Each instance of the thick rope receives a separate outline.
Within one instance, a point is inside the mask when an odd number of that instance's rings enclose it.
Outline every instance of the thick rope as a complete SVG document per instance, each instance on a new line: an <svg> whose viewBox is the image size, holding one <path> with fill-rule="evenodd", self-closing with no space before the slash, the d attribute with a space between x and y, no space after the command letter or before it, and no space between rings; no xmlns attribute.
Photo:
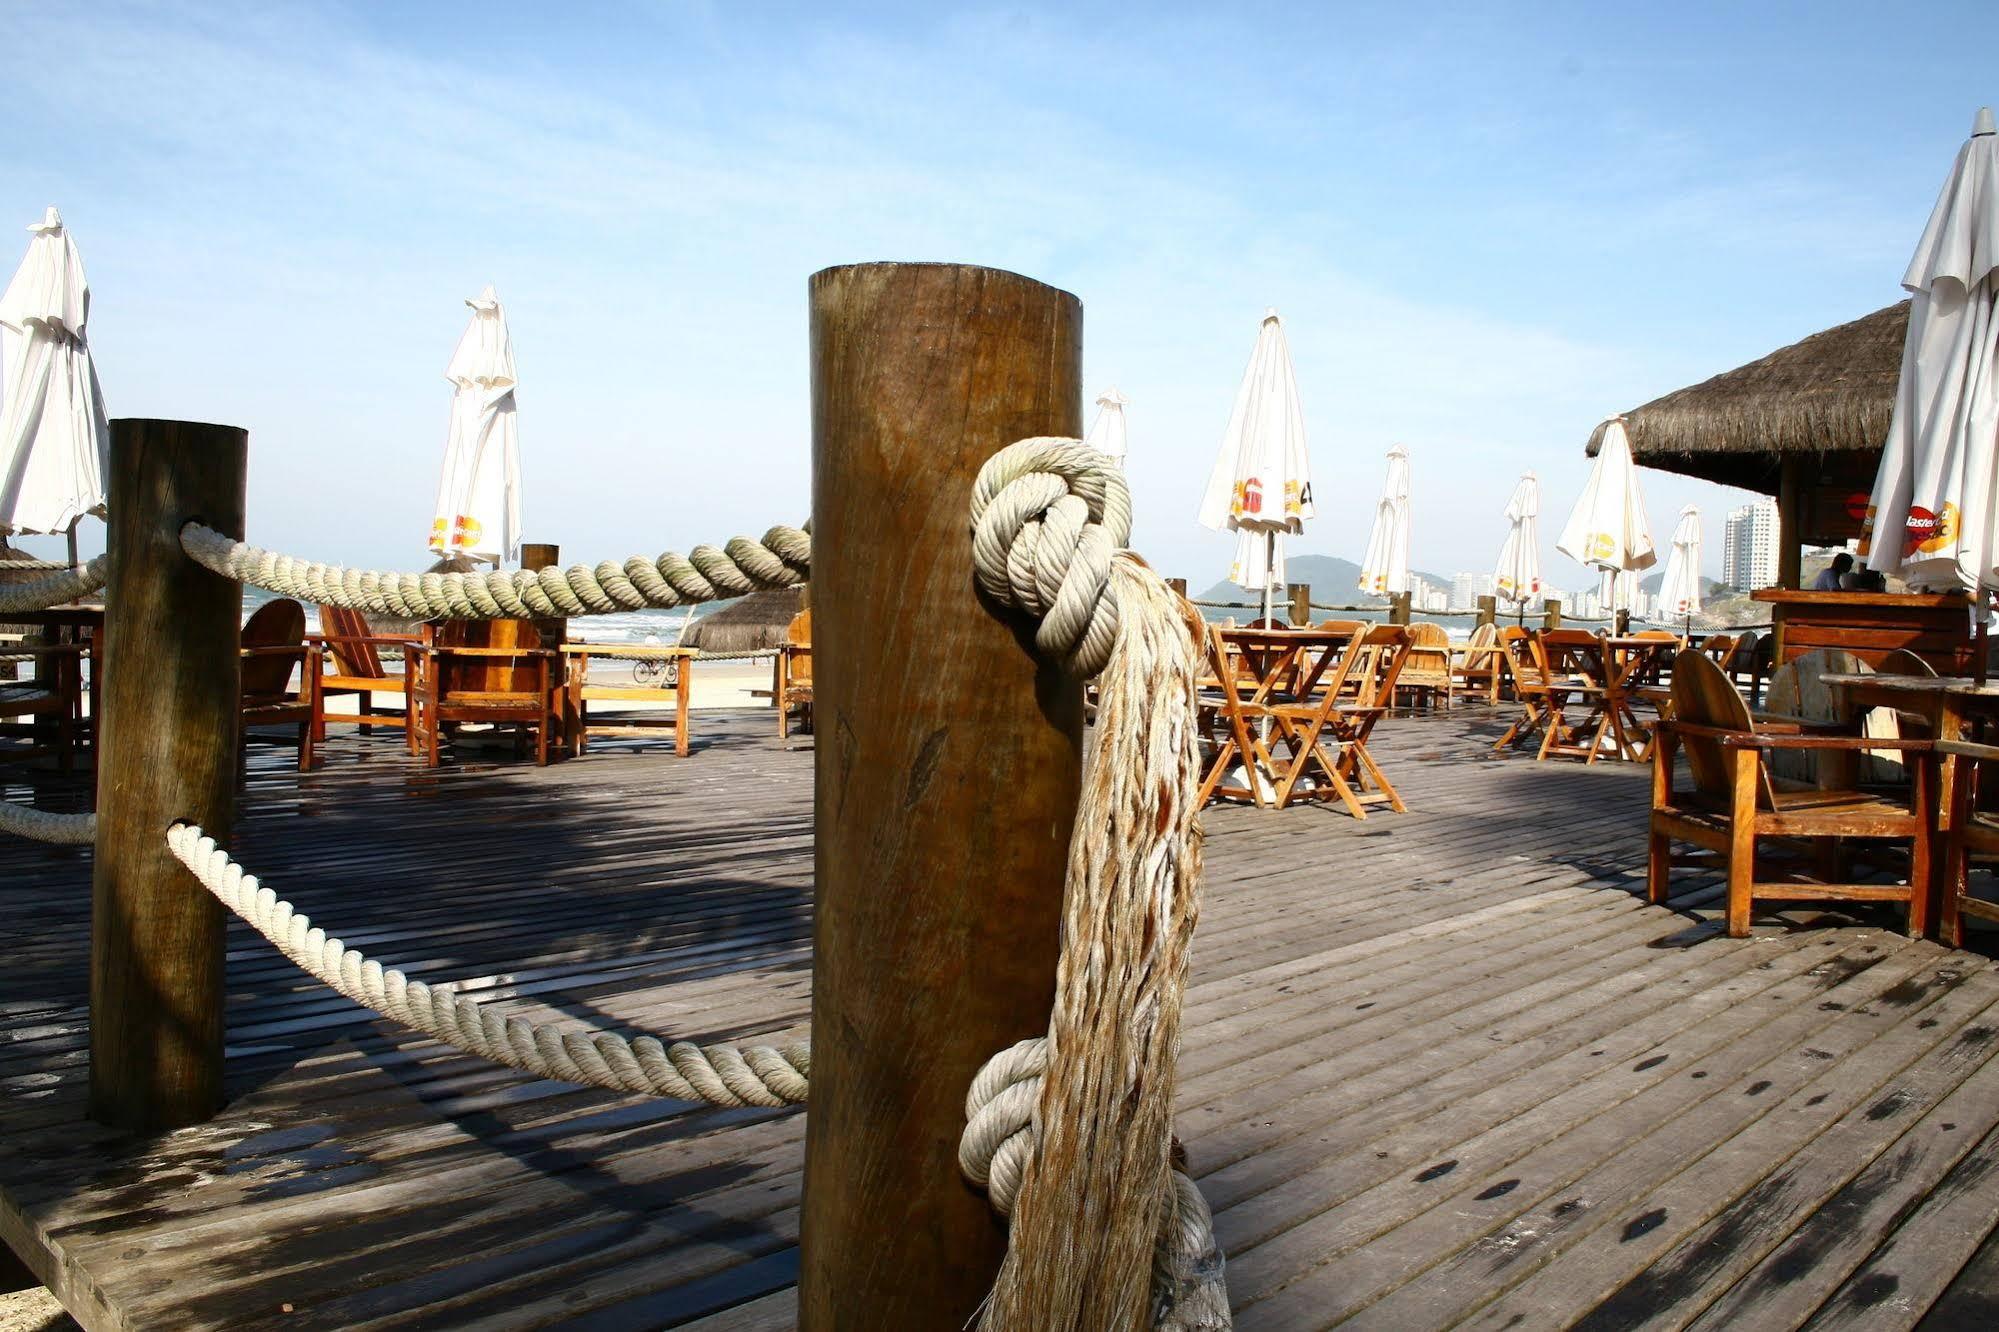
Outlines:
<svg viewBox="0 0 1999 1332"><path fill-rule="evenodd" d="M108 556L101 555L80 568L63 570L45 577L13 583L0 583L0 614L37 611L74 601L103 587L108 576ZM0 563L0 573L9 566Z"/></svg>
<svg viewBox="0 0 1999 1332"><path fill-rule="evenodd" d="M806 583L810 564L810 533L784 525L771 528L759 542L737 536L720 548L700 544L684 555L674 553L558 569L419 574L355 570L297 559L243 543L195 522L182 528L182 547L190 557L216 573L302 601L413 620L571 617L696 604Z"/></svg>
<svg viewBox="0 0 1999 1332"><path fill-rule="evenodd" d="M197 826L181 824L168 831L168 846L207 889L305 971L351 1000L458 1049L545 1078L608 1089L732 1107L802 1104L808 1088L809 1054L804 1044L699 1047L686 1041L665 1045L651 1036L632 1037L600 1029L540 1023L464 996L449 984L430 985L383 966L332 937L238 865Z"/></svg>
<svg viewBox="0 0 1999 1332"><path fill-rule="evenodd" d="M0 801L0 832L41 842L59 845L81 845L94 843L97 818L94 813L56 813L6 801Z"/></svg>
<svg viewBox="0 0 1999 1332"><path fill-rule="evenodd" d="M1173 1163L1171 1106L1181 1004L1198 905L1199 845L1195 801L1199 778L1197 707L1198 621L1137 557L1118 552L1129 532L1129 503L1118 471L1077 441L1034 439L1010 447L991 458L973 488L974 564L980 588L1001 606L1038 618L1036 645L1082 676L1098 675L1099 697L1094 739L1069 855L1056 1000L1046 1038L1021 1042L989 1061L969 1092L960 1164L1011 1220L1011 1244L981 1321L985 1328L1222 1328L1230 1326L1220 1256L1199 1190Z"/></svg>

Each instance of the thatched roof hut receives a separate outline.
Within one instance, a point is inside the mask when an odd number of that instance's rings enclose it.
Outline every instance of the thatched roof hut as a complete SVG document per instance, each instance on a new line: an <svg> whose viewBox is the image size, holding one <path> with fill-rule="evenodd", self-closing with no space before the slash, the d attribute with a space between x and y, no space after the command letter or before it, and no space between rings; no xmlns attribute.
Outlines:
<svg viewBox="0 0 1999 1332"><path fill-rule="evenodd" d="M711 654L729 654L773 649L784 644L786 631L792 620L804 607L803 587L757 591L694 621L683 640L683 645Z"/></svg>
<svg viewBox="0 0 1999 1332"><path fill-rule="evenodd" d="M1889 428L1910 306L1904 301L1853 321L1815 334L1753 362L1658 398L1624 415L1635 460L1643 465L1776 495L1786 457L1807 463L1806 470L1828 481L1869 483ZM1595 456L1605 427L1599 425L1589 438L1587 454Z"/></svg>

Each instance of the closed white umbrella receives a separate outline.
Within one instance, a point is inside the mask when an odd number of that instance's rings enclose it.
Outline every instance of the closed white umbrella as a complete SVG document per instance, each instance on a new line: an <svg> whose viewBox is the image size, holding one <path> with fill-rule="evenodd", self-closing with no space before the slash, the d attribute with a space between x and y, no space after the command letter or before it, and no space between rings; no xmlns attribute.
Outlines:
<svg viewBox="0 0 1999 1332"><path fill-rule="evenodd" d="M1523 474L1507 504L1504 515L1510 527L1495 572L1495 592L1499 598L1519 603L1524 610L1525 603L1541 593L1538 542L1539 486L1536 474L1531 471Z"/></svg>
<svg viewBox="0 0 1999 1332"><path fill-rule="evenodd" d="M1999 137L1989 108L1979 110L1972 135L1960 150L1901 284L1913 294L1898 388L1862 545L1868 568L1900 575L1918 588L1999 587L1999 362L1999 282Z"/></svg>
<svg viewBox="0 0 1999 1332"><path fill-rule="evenodd" d="M1126 423L1124 408L1129 402L1114 385L1095 399L1099 409L1088 430L1085 442L1111 458L1122 470L1127 450Z"/></svg>
<svg viewBox="0 0 1999 1332"><path fill-rule="evenodd" d="M109 425L87 343L89 292L78 249L53 206L41 221L27 228L32 236L25 259L0 298L0 443L0 532L71 533L74 559L74 526L86 512L102 514Z"/></svg>
<svg viewBox="0 0 1999 1332"><path fill-rule="evenodd" d="M429 546L435 552L497 563L516 560L521 539L518 444L515 411L516 370L504 311L489 284L479 297L465 301L474 312L446 370L453 392L445 458Z"/></svg>
<svg viewBox="0 0 1999 1332"><path fill-rule="evenodd" d="M1410 589L1408 557L1410 538L1410 470L1407 450L1398 443L1389 451L1386 481L1380 498L1358 581L1359 591L1373 595L1401 594Z"/></svg>
<svg viewBox="0 0 1999 1332"><path fill-rule="evenodd" d="M1604 570L1603 598L1608 608L1629 608L1629 579L1621 593L1614 575L1651 568L1656 559L1623 420L1611 418L1608 423L1589 480L1556 546L1578 562Z"/></svg>
<svg viewBox="0 0 1999 1332"><path fill-rule="evenodd" d="M1665 571L1659 593L1659 616L1664 619L1690 618L1701 609L1702 601L1700 568L1702 535L1700 514L1696 506L1688 505L1682 510L1673 532Z"/></svg>
<svg viewBox="0 0 1999 1332"><path fill-rule="evenodd" d="M1267 309L1198 515L1202 524L1214 530L1241 532L1231 582L1263 594L1263 616L1269 619L1274 592L1283 586L1282 534L1302 534L1304 522L1314 516L1309 464L1300 399L1280 318L1274 309Z"/></svg>

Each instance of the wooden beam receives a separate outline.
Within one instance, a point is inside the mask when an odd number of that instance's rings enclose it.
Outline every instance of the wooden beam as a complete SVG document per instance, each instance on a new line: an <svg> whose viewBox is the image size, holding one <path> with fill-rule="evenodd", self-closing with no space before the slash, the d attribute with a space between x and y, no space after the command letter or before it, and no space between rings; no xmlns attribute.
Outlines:
<svg viewBox="0 0 1999 1332"><path fill-rule="evenodd" d="M247 431L232 427L157 420L117 420L110 424L107 617L99 664L97 832L92 913L90 1116L103 1123L144 1132L182 1126L210 1118L223 1101L224 910L169 853L164 833L177 820L193 821L226 844L233 820L240 708L239 663L241 587L187 559L178 542L181 527L194 519L240 540L244 530Z"/></svg>
<svg viewBox="0 0 1999 1332"><path fill-rule="evenodd" d="M1290 585L1289 592L1290 596L1289 623L1294 627L1311 625L1312 613L1310 603L1310 584L1299 583Z"/></svg>
<svg viewBox="0 0 1999 1332"><path fill-rule="evenodd" d="M1544 614L1543 619L1544 627L1551 629L1559 628L1562 623L1562 602L1556 598L1545 598L1544 603Z"/></svg>
<svg viewBox="0 0 1999 1332"><path fill-rule="evenodd" d="M1081 435L1081 306L1074 296L1010 273L956 265L886 263L830 268L811 278L817 830L812 1074L802 1227L800 1318L803 1328L963 1328L973 1319L1005 1252L1005 1226L959 1173L955 1156L968 1083L989 1055L1045 1030L1052 1002L1064 869L1081 774L1082 688L1038 663L1021 622L997 618L975 595L968 534L970 484L986 457L1022 437Z"/></svg>
<svg viewBox="0 0 1999 1332"><path fill-rule="evenodd" d="M1407 625L1411 623L1412 615L1412 594L1408 592L1390 594L1390 602L1389 623L1399 625Z"/></svg>
<svg viewBox="0 0 1999 1332"><path fill-rule="evenodd" d="M1786 454L1781 460L1778 505L1778 586L1797 591L1802 588L1802 532L1807 490L1804 461L1796 455ZM1786 606L1775 603L1772 607L1773 633L1775 640L1773 662L1780 665L1787 660L1785 640Z"/></svg>
<svg viewBox="0 0 1999 1332"><path fill-rule="evenodd" d="M1497 618L1497 598L1493 595L1482 595L1476 598L1477 613L1476 624L1481 625L1495 625Z"/></svg>
<svg viewBox="0 0 1999 1332"><path fill-rule="evenodd" d="M1165 580L1170 588L1177 594L1183 598L1187 596L1187 580L1183 578L1170 578Z"/></svg>

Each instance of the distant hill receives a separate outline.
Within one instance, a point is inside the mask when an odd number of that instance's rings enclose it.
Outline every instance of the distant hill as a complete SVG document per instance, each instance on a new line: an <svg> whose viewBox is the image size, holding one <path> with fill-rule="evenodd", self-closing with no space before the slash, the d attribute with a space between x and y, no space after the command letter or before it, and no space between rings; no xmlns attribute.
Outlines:
<svg viewBox="0 0 1999 1332"><path fill-rule="evenodd" d="M1360 566L1353 561L1327 555L1307 554L1286 559L1286 579L1289 584L1303 583L1312 587L1312 600L1328 604L1387 605L1386 598L1362 595L1358 589ZM1205 590L1192 595L1196 601L1249 601L1251 596L1241 588L1225 579ZM1448 588L1451 580L1427 572L1411 570L1414 575Z"/></svg>
<svg viewBox="0 0 1999 1332"><path fill-rule="evenodd" d="M1664 575L1662 571L1640 580L1640 589L1649 594L1656 595L1662 587ZM1701 580L1702 594L1704 598L1725 586L1717 580L1703 576Z"/></svg>

